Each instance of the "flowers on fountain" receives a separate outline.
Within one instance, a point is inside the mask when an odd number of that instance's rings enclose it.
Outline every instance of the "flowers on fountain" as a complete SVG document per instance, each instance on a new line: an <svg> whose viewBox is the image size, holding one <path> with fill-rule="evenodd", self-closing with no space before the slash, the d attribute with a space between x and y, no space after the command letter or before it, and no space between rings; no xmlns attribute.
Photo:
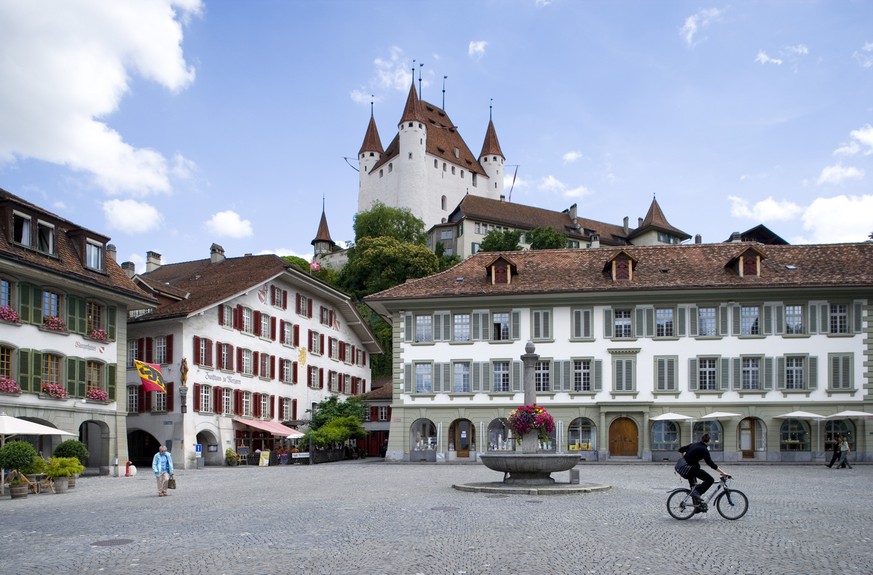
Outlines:
<svg viewBox="0 0 873 575"><path fill-rule="evenodd" d="M15 380L7 377L0 377L0 392L13 394L22 392L20 387Z"/></svg>
<svg viewBox="0 0 873 575"><path fill-rule="evenodd" d="M10 306L0 306L0 320L12 323L17 323L20 321L20 317L17 311Z"/></svg>
<svg viewBox="0 0 873 575"><path fill-rule="evenodd" d="M531 432L536 432L540 441L546 442L549 438L549 434L553 433L555 426L554 418L542 407L536 404L531 405L524 405L511 412L508 418L508 425L514 433L516 437L516 441L520 443L523 436Z"/></svg>
<svg viewBox="0 0 873 575"><path fill-rule="evenodd" d="M62 332L66 331L66 325L63 319L57 316L46 316L43 321L43 327L49 330L55 331Z"/></svg>
<svg viewBox="0 0 873 575"><path fill-rule="evenodd" d="M68 394L66 390L63 386L56 384L43 384L41 388L43 394L49 397L60 399L68 398Z"/></svg>
<svg viewBox="0 0 873 575"><path fill-rule="evenodd" d="M102 389L96 388L89 388L86 392L85 398L89 400L100 401L108 401L108 393Z"/></svg>

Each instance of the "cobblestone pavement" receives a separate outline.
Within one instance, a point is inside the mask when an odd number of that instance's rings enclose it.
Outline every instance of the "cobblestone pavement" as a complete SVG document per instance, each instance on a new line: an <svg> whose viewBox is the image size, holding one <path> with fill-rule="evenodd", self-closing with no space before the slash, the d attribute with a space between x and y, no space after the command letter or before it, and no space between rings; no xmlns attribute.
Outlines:
<svg viewBox="0 0 873 575"><path fill-rule="evenodd" d="M691 573L755 575L873 573L873 465L835 471L820 465L725 465L735 476L734 486L749 495L750 511L740 521L726 521L714 510L681 522L668 517L665 505L667 491L682 484L668 464L582 464L581 480L613 485L609 491L577 495L543 496L466 493L450 488L453 483L499 480L498 474L479 465L395 464L369 460L311 466L212 468L177 472L179 488L166 497L157 497L153 474L146 468L133 478L83 477L68 494L29 495L26 499L0 498L0 574L286 574L550 574L644 574ZM570 473L555 474L558 480L567 481Z"/></svg>

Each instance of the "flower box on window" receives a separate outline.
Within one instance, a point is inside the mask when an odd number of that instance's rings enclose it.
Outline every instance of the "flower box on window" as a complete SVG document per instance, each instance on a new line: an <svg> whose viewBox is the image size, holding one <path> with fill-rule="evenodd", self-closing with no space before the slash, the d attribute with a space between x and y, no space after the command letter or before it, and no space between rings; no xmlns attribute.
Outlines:
<svg viewBox="0 0 873 575"><path fill-rule="evenodd" d="M104 402L108 402L109 400L108 392L104 390L97 388L90 388L86 391L85 398L90 401Z"/></svg>
<svg viewBox="0 0 873 575"><path fill-rule="evenodd" d="M106 330L100 328L96 328L90 331L89 338L98 341L107 341L108 337Z"/></svg>
<svg viewBox="0 0 873 575"><path fill-rule="evenodd" d="M11 323L20 323L20 317L17 311L10 306L0 306L0 320L2 320Z"/></svg>
<svg viewBox="0 0 873 575"><path fill-rule="evenodd" d="M67 327L65 321L59 317L55 316L48 316L44 318L42 325L43 328L51 331L62 332L67 332Z"/></svg>
<svg viewBox="0 0 873 575"><path fill-rule="evenodd" d="M42 393L41 397L44 397L54 399L64 399L68 398L68 393L64 387L60 385L56 384L43 384L41 388Z"/></svg>
<svg viewBox="0 0 873 575"><path fill-rule="evenodd" d="M0 392L7 394L17 395L21 393L21 389L15 380L7 377L0 377Z"/></svg>

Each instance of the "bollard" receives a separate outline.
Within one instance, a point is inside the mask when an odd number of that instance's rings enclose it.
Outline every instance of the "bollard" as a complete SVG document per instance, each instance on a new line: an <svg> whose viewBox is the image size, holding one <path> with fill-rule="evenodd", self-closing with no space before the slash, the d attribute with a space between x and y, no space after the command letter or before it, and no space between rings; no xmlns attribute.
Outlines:
<svg viewBox="0 0 873 575"><path fill-rule="evenodd" d="M580 482L580 471L577 469L571 469L569 472L569 483L572 484L579 484Z"/></svg>
<svg viewBox="0 0 873 575"><path fill-rule="evenodd" d="M127 461L126 464L125 478L126 477L130 477L131 475L131 470L130 470L132 463L131 461Z"/></svg>

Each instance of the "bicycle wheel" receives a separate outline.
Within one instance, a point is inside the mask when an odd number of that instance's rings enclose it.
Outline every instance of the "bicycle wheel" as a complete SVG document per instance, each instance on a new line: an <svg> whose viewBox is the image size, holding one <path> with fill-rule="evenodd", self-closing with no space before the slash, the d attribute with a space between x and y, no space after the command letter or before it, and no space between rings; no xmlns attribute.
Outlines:
<svg viewBox="0 0 873 575"><path fill-rule="evenodd" d="M674 518L678 520L684 520L689 518L695 513L693 504L689 496L691 490L687 489L677 489L670 494L667 500L667 505L668 513Z"/></svg>
<svg viewBox="0 0 873 575"><path fill-rule="evenodd" d="M716 507L720 515L726 519L731 520L735 520L741 518L748 511L748 500L743 492L732 489L723 492L716 497Z"/></svg>

